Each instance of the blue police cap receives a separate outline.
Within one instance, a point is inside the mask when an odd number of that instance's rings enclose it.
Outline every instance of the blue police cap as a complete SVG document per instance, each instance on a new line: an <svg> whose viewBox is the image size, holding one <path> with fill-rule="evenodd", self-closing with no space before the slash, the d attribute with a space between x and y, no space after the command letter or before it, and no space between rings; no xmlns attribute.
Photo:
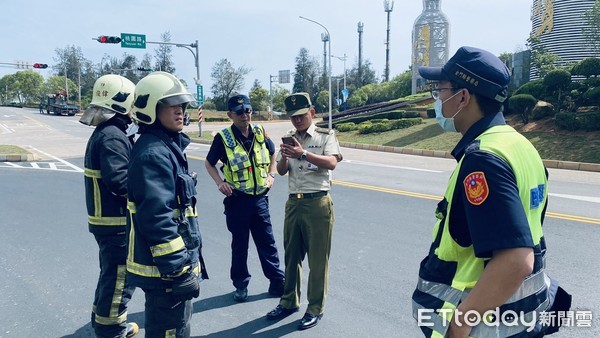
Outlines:
<svg viewBox="0 0 600 338"><path fill-rule="evenodd" d="M459 87L467 88L470 91L488 98L501 102L505 101L507 97L507 91L510 78L510 73L507 67L498 57L487 51L477 48L464 46L459 49L443 67L419 67L419 74L424 78L428 80L441 81L451 81L457 83Z"/></svg>
<svg viewBox="0 0 600 338"><path fill-rule="evenodd" d="M228 110L231 112L236 112L240 110L247 109L252 109L249 98L247 96L243 95L238 95L231 97L228 101Z"/></svg>

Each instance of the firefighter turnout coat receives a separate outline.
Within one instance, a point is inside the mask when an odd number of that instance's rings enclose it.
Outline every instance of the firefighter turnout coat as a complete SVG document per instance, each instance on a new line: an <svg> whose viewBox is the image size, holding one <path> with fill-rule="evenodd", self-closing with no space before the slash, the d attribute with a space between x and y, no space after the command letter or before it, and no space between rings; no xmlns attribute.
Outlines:
<svg viewBox="0 0 600 338"><path fill-rule="evenodd" d="M88 141L84 163L84 174L86 198L86 203L88 214L89 231L98 235L124 233L126 224L127 186L127 171L130 153L132 148L133 140L126 136L127 123L119 114L98 126L94 131Z"/></svg>
<svg viewBox="0 0 600 338"><path fill-rule="evenodd" d="M183 151L190 144L189 137L182 133L168 134L160 128L152 127L145 130L137 141L132 151L129 169L129 181L128 186L129 196L128 207L130 215L128 219L129 239L127 265L128 277L133 285L143 288L154 289L171 288L167 278L180 276L189 269L201 270L203 278L208 278L204 269L201 251L202 243L195 205L196 201L195 175L188 171L188 163Z"/></svg>

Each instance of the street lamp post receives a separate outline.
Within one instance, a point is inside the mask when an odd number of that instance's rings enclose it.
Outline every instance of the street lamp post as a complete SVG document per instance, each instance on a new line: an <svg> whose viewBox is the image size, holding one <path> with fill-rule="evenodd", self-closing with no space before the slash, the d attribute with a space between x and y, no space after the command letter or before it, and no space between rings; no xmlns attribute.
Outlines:
<svg viewBox="0 0 600 338"><path fill-rule="evenodd" d="M333 129L332 128L332 95L331 88L332 90L331 71L331 57L330 58L329 56L328 63L328 80L329 102L328 125L329 130ZM318 22L307 18L302 16L299 16L299 18L312 22L322 27L326 32L329 37L328 53L331 56L331 40L330 34L328 30L325 26Z"/></svg>
<svg viewBox="0 0 600 338"><path fill-rule="evenodd" d="M346 63L347 57L345 53L344 52L344 56L342 57L332 55L330 56L338 59L342 61L343 61L344 65L344 77L343 75L344 83L344 89L346 89L347 88L346 83Z"/></svg>

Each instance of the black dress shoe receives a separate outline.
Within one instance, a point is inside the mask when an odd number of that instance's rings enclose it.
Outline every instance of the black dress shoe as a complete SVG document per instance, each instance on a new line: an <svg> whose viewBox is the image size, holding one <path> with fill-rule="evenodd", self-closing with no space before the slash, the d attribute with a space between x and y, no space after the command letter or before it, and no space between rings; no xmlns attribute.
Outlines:
<svg viewBox="0 0 600 338"><path fill-rule="evenodd" d="M311 315L313 314L306 313L303 318L302 318L298 327L299 330L303 330L311 328L317 325L320 319L322 318L323 314L317 315Z"/></svg>
<svg viewBox="0 0 600 338"><path fill-rule="evenodd" d="M286 317L298 311L299 309L300 308L287 309L282 306L283 305L278 305L276 308L266 314L267 319L272 320L281 319Z"/></svg>

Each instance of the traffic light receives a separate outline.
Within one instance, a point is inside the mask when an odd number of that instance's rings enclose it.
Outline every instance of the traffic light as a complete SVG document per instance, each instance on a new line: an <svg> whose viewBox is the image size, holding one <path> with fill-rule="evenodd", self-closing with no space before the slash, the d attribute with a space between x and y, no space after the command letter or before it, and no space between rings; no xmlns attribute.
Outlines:
<svg viewBox="0 0 600 338"><path fill-rule="evenodd" d="M47 64L39 63L35 63L33 66L33 68L45 69L49 66Z"/></svg>
<svg viewBox="0 0 600 338"><path fill-rule="evenodd" d="M140 71L152 71L152 69L150 68L138 67L137 70Z"/></svg>
<svg viewBox="0 0 600 338"><path fill-rule="evenodd" d="M106 36L102 35L104 36L99 36L97 39L98 42L103 43L109 43L114 44L119 43L121 42L121 38L116 36Z"/></svg>

